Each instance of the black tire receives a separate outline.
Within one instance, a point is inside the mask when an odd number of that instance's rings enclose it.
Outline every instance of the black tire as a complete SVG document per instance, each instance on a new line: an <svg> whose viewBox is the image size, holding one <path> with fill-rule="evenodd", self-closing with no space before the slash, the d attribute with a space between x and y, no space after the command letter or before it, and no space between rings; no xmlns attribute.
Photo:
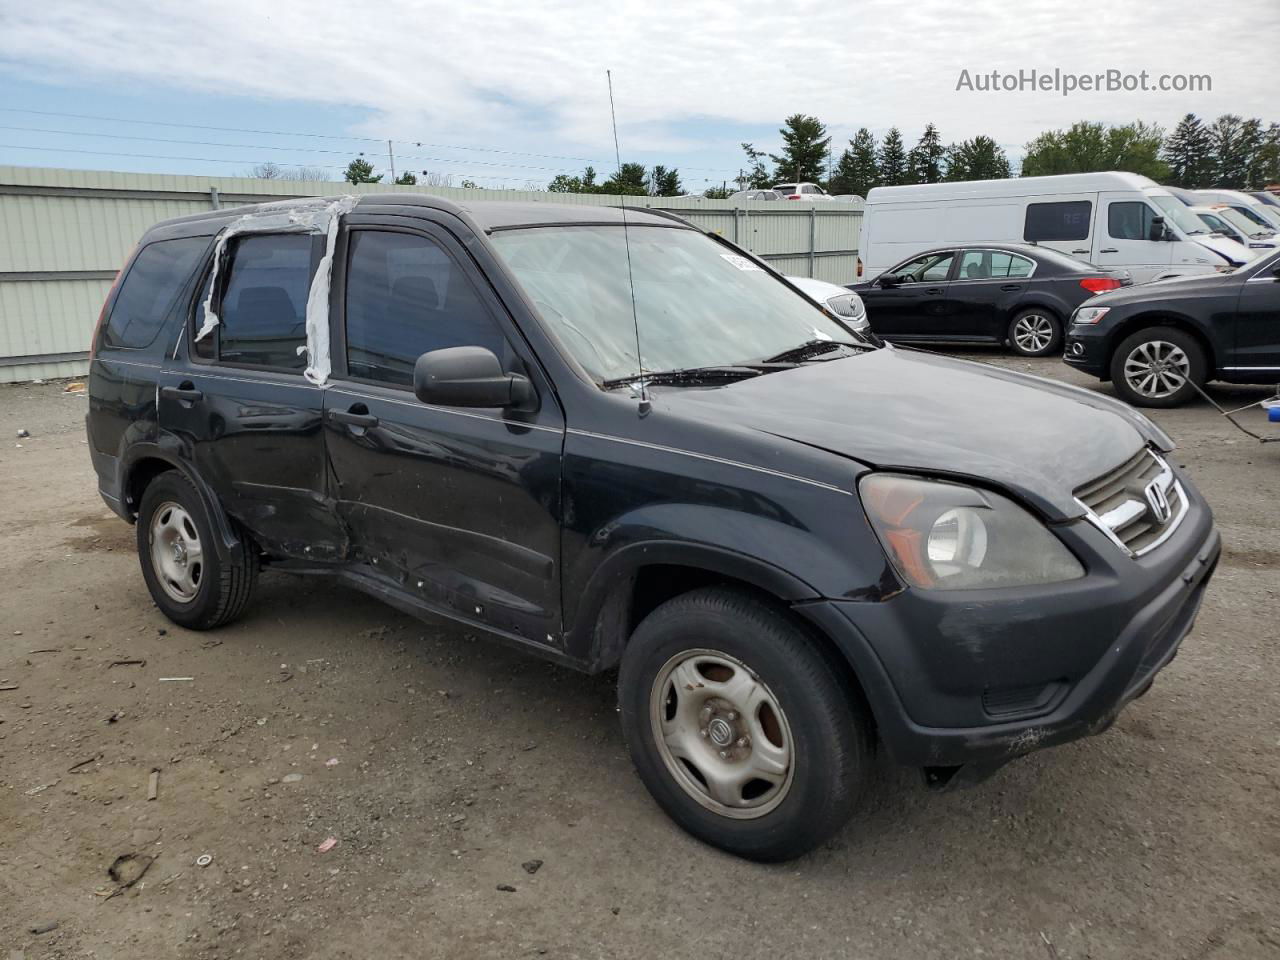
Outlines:
<svg viewBox="0 0 1280 960"><path fill-rule="evenodd" d="M226 559L220 558L214 546L215 534L204 501L190 480L176 469L158 475L144 490L137 519L137 547L143 575L154 602L167 617L178 625L197 630L211 629L226 624L241 615L249 600L256 582L259 563L251 541L242 534L237 545ZM180 587L171 579L169 588L162 584L162 573L157 571L152 549L153 527L160 509L170 513L175 505L182 510L200 546L200 569L191 598L185 600L170 593Z"/></svg>
<svg viewBox="0 0 1280 960"><path fill-rule="evenodd" d="M1121 342L1113 353L1110 363L1110 374L1116 393L1125 401L1136 406L1156 408L1176 407L1198 396L1197 386L1203 386L1206 379L1206 356L1201 344L1188 333L1174 327L1150 327L1138 331ZM1165 379L1143 380L1141 374L1126 375L1126 367L1132 360L1136 364L1160 363L1167 363ZM1184 381L1175 389L1165 391L1173 383L1168 377L1169 372L1176 373ZM1151 384L1144 392L1143 383Z"/></svg>
<svg viewBox="0 0 1280 960"><path fill-rule="evenodd" d="M679 596L658 607L638 626L624 652L618 682L622 727L634 763L645 786L668 815L693 836L736 855L759 861L781 861L803 855L830 837L850 818L872 773L871 723L860 695L844 677L843 670L786 613L745 592L726 588L704 588ZM659 725L674 707L675 688L664 685L654 707L650 701L666 666L687 651L702 651L740 661L746 672L781 708L773 729L789 731L790 737L767 735L789 746L789 774L767 811L742 820L713 809L708 797L696 798L694 777L683 777L660 744ZM719 750L703 732L703 740L691 736L695 749ZM691 706L702 725L712 700ZM690 685L691 696L709 694ZM768 719L759 706L755 720ZM758 747L753 743L745 749L748 756ZM730 750L743 741L729 739ZM738 723L751 724L744 715Z"/></svg>
<svg viewBox="0 0 1280 960"><path fill-rule="evenodd" d="M1047 308L1033 307L1018 312L1010 322L1007 333L1007 342L1012 352L1021 356L1034 357L1046 356L1057 352L1062 348L1063 334L1062 320Z"/></svg>

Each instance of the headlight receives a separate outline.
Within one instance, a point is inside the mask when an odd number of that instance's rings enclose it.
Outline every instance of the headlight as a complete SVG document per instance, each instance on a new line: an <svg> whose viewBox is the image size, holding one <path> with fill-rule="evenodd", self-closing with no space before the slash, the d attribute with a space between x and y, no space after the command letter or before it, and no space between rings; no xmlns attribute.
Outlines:
<svg viewBox="0 0 1280 960"><path fill-rule="evenodd" d="M1109 311L1110 307L1082 307L1076 311L1071 320L1071 324L1095 324L1101 320Z"/></svg>
<svg viewBox="0 0 1280 960"><path fill-rule="evenodd" d="M835 313L842 318L851 319L862 317L865 313L865 307L859 295L855 293L833 296L826 301L827 306Z"/></svg>
<svg viewBox="0 0 1280 960"><path fill-rule="evenodd" d="M862 502L872 525L897 571L913 586L929 589L978 589L1052 583L1081 578L1085 570L1060 540L1019 505L998 494L959 484L900 475L872 473L858 485Z"/></svg>

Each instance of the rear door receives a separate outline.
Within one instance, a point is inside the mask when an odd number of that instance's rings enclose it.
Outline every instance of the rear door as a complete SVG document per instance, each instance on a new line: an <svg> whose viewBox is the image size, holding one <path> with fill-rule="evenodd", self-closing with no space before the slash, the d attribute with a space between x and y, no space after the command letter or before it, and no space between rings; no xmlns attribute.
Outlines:
<svg viewBox="0 0 1280 960"><path fill-rule="evenodd" d="M214 300L220 323L198 341L196 335L204 320L203 302L209 281L207 272L190 311L186 335L160 375L159 419L162 432L182 450L231 515L241 522L270 554L302 560L337 561L346 555L346 538L328 495L322 419L322 389L303 378L306 358L297 351L305 345L305 305L322 240L307 234L247 234L230 242Z"/></svg>
<svg viewBox="0 0 1280 960"><path fill-rule="evenodd" d="M353 215L337 252L344 265L335 288L335 372L325 399L328 444L340 510L368 572L409 593L433 609L531 643L559 643L560 476L565 421L550 387L502 306L466 251L449 231L432 221ZM413 367L419 355L437 348L477 344L495 352L507 370L529 376L540 396L534 412L436 406L421 403L412 392Z"/></svg>
<svg viewBox="0 0 1280 960"><path fill-rule="evenodd" d="M1167 241L1150 239L1155 218L1162 215L1143 199L1135 199L1132 193L1104 193L1099 194L1100 215L1092 262L1100 266L1127 269L1133 274L1135 282L1143 282L1168 271L1172 261L1175 243Z"/></svg>
<svg viewBox="0 0 1280 960"><path fill-rule="evenodd" d="M947 295L951 311L950 329L953 337L1004 341L1014 305L1021 301L1029 285L1035 266L1031 260L1005 251L986 249L973 249L962 251L954 278L950 283Z"/></svg>
<svg viewBox="0 0 1280 960"><path fill-rule="evenodd" d="M953 308L947 299L951 273L957 251L947 250L924 254L890 269L884 273L905 278L903 283L891 286L881 286L877 281L860 293L864 300L871 329L882 336L902 340L935 338L947 331Z"/></svg>

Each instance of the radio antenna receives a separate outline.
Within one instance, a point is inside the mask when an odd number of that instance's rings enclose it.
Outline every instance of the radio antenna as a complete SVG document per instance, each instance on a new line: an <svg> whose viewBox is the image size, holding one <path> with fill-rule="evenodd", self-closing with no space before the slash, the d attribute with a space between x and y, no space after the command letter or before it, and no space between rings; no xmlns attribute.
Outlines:
<svg viewBox="0 0 1280 960"><path fill-rule="evenodd" d="M640 413L648 413L649 401L640 344L640 336L630 249L625 196L622 192L621 171L621 163L611 76L611 71L607 69L606 73L609 95L613 136L615 144L615 158L617 166L617 177L627 264L627 269L635 334L640 391Z"/></svg>

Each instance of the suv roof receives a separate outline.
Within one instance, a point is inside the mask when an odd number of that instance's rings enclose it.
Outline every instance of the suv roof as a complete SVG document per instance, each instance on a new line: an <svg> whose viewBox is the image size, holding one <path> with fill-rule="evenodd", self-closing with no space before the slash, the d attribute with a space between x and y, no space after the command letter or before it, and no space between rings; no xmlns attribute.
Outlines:
<svg viewBox="0 0 1280 960"><path fill-rule="evenodd" d="M620 207L529 201L472 201L457 203L440 196L406 192L362 194L358 199L356 209L380 206L416 206L445 211L471 221L479 229L487 232L496 229L559 224L623 224L623 212ZM217 230L226 222L266 204L250 204L197 213L156 223L152 230L184 224L205 224ZM683 219L666 213L628 207L625 221L628 225L689 226ZM286 209L290 203L322 198L295 198L295 200L272 201L272 205Z"/></svg>

